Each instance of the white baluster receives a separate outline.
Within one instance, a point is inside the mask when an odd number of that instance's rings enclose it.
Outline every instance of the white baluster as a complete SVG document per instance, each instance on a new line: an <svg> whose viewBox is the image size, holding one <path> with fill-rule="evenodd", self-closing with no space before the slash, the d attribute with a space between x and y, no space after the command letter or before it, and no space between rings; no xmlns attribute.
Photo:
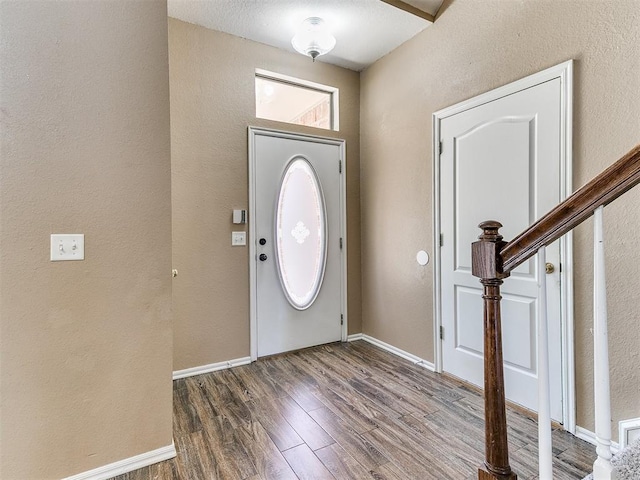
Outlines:
<svg viewBox="0 0 640 480"><path fill-rule="evenodd" d="M595 410L595 430L597 446L596 451L598 457L594 463L593 470L594 480L613 480L617 478L610 461L612 457L611 448L611 416L609 370L606 288L603 227L603 207L601 206L594 211L594 356L594 388Z"/></svg>
<svg viewBox="0 0 640 480"><path fill-rule="evenodd" d="M539 455L539 480L553 480L550 402L549 361L547 303L546 276L546 254L544 246L538 250L537 261L537 270L539 279L538 286L539 290L538 295L538 359L537 363L538 377L538 433Z"/></svg>

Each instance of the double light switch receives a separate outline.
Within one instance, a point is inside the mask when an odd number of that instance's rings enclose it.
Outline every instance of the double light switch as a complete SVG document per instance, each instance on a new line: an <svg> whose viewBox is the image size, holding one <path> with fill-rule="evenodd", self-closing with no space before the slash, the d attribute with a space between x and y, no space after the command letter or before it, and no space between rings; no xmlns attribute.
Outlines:
<svg viewBox="0 0 640 480"><path fill-rule="evenodd" d="M51 261L61 261L84 260L84 234L51 234Z"/></svg>

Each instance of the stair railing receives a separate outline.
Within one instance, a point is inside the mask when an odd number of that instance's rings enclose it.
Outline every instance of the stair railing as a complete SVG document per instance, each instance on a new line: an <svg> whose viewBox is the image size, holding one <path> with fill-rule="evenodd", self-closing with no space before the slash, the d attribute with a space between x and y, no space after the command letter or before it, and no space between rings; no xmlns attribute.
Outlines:
<svg viewBox="0 0 640 480"><path fill-rule="evenodd" d="M479 480L509 480L518 478L509 465L501 331L500 286L515 268L539 252L538 269L544 267L544 248L570 231L594 214L594 385L597 458L594 464L594 480L615 479L615 473L611 465L611 424L607 327L602 216L604 207L640 183L640 144L619 160L554 208L511 241L505 242L499 232L501 225L498 221L485 221L478 226L484 231L472 245L472 275L479 277L483 287L484 313L484 383L485 405L485 463L479 467ZM548 405L548 361L545 311L539 325L539 368L541 373L539 399L540 480L551 480L551 450L550 419ZM544 278L539 269L541 303L546 303Z"/></svg>

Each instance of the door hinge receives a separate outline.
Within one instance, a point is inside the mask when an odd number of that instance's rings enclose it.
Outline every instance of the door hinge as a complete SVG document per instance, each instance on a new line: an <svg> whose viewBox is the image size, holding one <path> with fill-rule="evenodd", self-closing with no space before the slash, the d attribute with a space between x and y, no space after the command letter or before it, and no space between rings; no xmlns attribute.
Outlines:
<svg viewBox="0 0 640 480"><path fill-rule="evenodd" d="M344 323L344 316L342 313L340 316L340 324L343 325Z"/></svg>
<svg viewBox="0 0 640 480"><path fill-rule="evenodd" d="M342 251L343 247L343 239L344 238L340 237L339 242L339 247Z"/></svg>
<svg viewBox="0 0 640 480"><path fill-rule="evenodd" d="M339 173L342 173L342 160L339 160Z"/></svg>
<svg viewBox="0 0 640 480"><path fill-rule="evenodd" d="M439 242L440 243L440 247L442 247L444 244L444 236L441 232Z"/></svg>
<svg viewBox="0 0 640 480"><path fill-rule="evenodd" d="M443 152L443 143L441 140L439 143L439 154L442 154Z"/></svg>
<svg viewBox="0 0 640 480"><path fill-rule="evenodd" d="M444 338L444 327L442 326L439 327L439 331L440 339L443 340Z"/></svg>

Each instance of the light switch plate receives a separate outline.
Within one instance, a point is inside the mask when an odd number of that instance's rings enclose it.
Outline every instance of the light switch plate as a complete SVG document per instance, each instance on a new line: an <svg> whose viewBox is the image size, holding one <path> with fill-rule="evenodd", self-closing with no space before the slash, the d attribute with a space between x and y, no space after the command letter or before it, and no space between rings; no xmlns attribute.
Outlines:
<svg viewBox="0 0 640 480"><path fill-rule="evenodd" d="M51 234L51 261L65 261L84 260L84 234Z"/></svg>
<svg viewBox="0 0 640 480"><path fill-rule="evenodd" d="M246 232L242 231L238 231L236 232L232 232L232 246L245 246L246 244Z"/></svg>

